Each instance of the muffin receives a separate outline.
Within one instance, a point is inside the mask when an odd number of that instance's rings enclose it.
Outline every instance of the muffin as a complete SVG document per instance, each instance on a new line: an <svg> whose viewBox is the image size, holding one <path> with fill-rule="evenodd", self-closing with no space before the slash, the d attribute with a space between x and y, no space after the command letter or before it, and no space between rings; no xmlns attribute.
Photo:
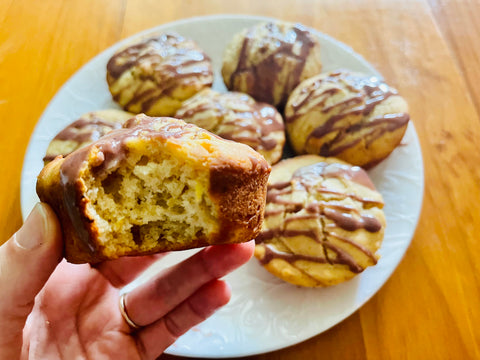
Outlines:
<svg viewBox="0 0 480 360"><path fill-rule="evenodd" d="M109 61L107 65L107 80L110 91L114 100L126 110L135 113L145 113L152 116L173 116L183 101L187 99L206 87L210 87L213 80L211 60L198 46L195 42L174 33L168 33L144 40L116 53Z"/></svg>
<svg viewBox="0 0 480 360"><path fill-rule="evenodd" d="M302 82L291 94L285 108L285 118L287 131L290 142L296 154L316 154L327 157L331 156L336 157L354 165L370 168L386 158L399 144L404 135L409 121L408 106L405 100L399 95L397 91L376 77L345 71L336 71L315 76Z"/></svg>
<svg viewBox="0 0 480 360"><path fill-rule="evenodd" d="M267 182L270 167L263 157L246 145L222 139L194 125L172 118L151 118L142 114L127 121L122 129L115 130L89 145L77 150L64 158L57 157L43 169L37 180L37 194L41 200L51 205L60 219L65 239L65 258L72 263L93 263L129 255L144 255L163 251L178 250L215 244L244 242L253 239L259 232L262 224Z"/></svg>
<svg viewBox="0 0 480 360"><path fill-rule="evenodd" d="M93 142L112 130L120 128L125 121L134 116L134 114L114 109L101 110L90 112L83 115L78 119L66 127L57 134L50 143L47 149L45 157L43 159L45 165L59 155L65 156L77 149Z"/></svg>
<svg viewBox="0 0 480 360"><path fill-rule="evenodd" d="M227 89L247 93L259 101L266 102L279 107L283 106L292 90L303 80L320 73L321 69L320 50L319 38L303 25L284 22L266 22L246 29L235 35L225 50L222 69L222 75Z"/></svg>
<svg viewBox="0 0 480 360"><path fill-rule="evenodd" d="M320 287L334 285L345 281L362 272L365 268L376 264L378 257L376 253L382 242L386 223L384 214L382 197L375 189L366 172L358 166L353 166L333 158L325 158L315 155L305 155L281 161L273 167L268 186L265 219L261 232L256 239L255 255L266 269L274 275L292 284L309 287Z"/></svg>
<svg viewBox="0 0 480 360"><path fill-rule="evenodd" d="M227 139L243 143L250 146L261 154L271 164L278 162L282 156L282 152L285 141L285 136L283 119L277 110L269 104L257 102L246 94L235 92L219 93L210 89L205 89L183 103L182 107L177 112L175 117L196 125Z"/></svg>

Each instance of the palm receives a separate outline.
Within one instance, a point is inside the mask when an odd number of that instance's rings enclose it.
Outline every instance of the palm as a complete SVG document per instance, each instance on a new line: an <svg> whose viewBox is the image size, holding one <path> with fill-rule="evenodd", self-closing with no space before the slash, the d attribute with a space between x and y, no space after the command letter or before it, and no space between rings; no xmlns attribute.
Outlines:
<svg viewBox="0 0 480 360"><path fill-rule="evenodd" d="M161 272L148 281L129 292L125 298L127 310L130 318L142 328L133 332L123 318L119 310L119 289L132 281L160 256L124 258L100 264L93 269L88 265L74 265L63 262L58 266L36 298L34 307L28 318L23 334L22 358L45 359L155 359L182 334L195 325L204 320L230 299L230 290L224 282L218 279L247 261L252 256L254 243L212 246L201 251L184 261Z"/></svg>
<svg viewBox="0 0 480 360"><path fill-rule="evenodd" d="M59 266L38 296L35 306L28 319L24 337L24 343L29 345L29 354L35 354L34 358L48 359L53 358L61 358L70 359L79 356L95 359L99 358L103 355L117 359L140 359L135 340L130 334L130 330L118 311L118 303L119 291L103 276L96 270L91 268L87 265L73 265L63 262Z"/></svg>

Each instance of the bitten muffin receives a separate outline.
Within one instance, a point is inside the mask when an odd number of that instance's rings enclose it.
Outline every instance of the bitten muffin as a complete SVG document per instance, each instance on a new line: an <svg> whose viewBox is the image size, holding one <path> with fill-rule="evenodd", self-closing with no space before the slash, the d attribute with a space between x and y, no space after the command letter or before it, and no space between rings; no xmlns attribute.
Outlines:
<svg viewBox="0 0 480 360"><path fill-rule="evenodd" d="M222 69L223 79L228 89L247 93L259 101L266 102L276 106L282 107L293 89L303 80L320 73L321 69L320 50L319 38L303 25L284 22L269 22L259 24L236 34L225 50Z"/></svg>
<svg viewBox="0 0 480 360"><path fill-rule="evenodd" d="M409 121L408 106L405 100L392 88L376 77L345 71L336 71L315 76L302 82L291 94L285 108L285 118L288 136L291 144L297 154L318 154L322 156L333 156L352 164L368 168L372 167L388 156L399 144L404 135Z"/></svg>
<svg viewBox="0 0 480 360"><path fill-rule="evenodd" d="M135 113L145 113L152 116L173 116L183 101L192 96L203 88L211 86L213 79L211 60L198 46L195 42L174 33L168 33L153 38L149 38L116 53L109 61L107 65L107 80L113 99L126 110Z"/></svg>
<svg viewBox="0 0 480 360"><path fill-rule="evenodd" d="M235 92L220 93L210 89L205 89L183 103L182 107L177 112L175 117L196 125L227 139L243 143L250 146L261 154L271 164L278 162L282 156L282 152L285 141L284 123L280 114L272 105L257 102L246 94Z"/></svg>
<svg viewBox="0 0 480 360"><path fill-rule="evenodd" d="M273 167L268 184L267 201L264 224L261 233L256 239L255 255L270 273L290 283L308 287L318 287L334 285L345 281L362 272L365 268L376 264L378 257L376 253L382 242L386 223L384 214L382 197L375 189L366 172L358 166L352 166L333 158L324 158L314 155L306 155L281 161Z"/></svg>
<svg viewBox="0 0 480 360"><path fill-rule="evenodd" d="M85 114L59 132L50 143L47 149L45 157L43 159L45 165L59 155L65 156L77 149L89 144L98 139L112 130L120 128L125 121L134 116L134 114L119 110L113 109L102 110L90 112Z"/></svg>
<svg viewBox="0 0 480 360"><path fill-rule="evenodd" d="M141 114L127 121L122 129L115 130L91 144L72 153L64 158L56 158L43 169L37 180L37 193L41 200L51 205L60 219L65 239L65 255L67 260L74 263L93 263L122 256L151 254L162 251L178 250L215 244L244 242L254 238L260 230L263 218L267 181L271 166L260 155L248 146L223 139L194 125L172 118L151 118Z"/></svg>

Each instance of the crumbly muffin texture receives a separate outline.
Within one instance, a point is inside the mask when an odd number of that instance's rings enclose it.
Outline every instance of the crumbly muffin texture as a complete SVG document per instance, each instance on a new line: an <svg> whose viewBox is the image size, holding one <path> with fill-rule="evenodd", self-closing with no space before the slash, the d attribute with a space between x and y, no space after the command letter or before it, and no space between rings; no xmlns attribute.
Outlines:
<svg viewBox="0 0 480 360"><path fill-rule="evenodd" d="M304 81L296 87L289 97L285 110L285 117L287 132L292 146L297 154L317 154L323 156L333 156L346 161L352 164L368 168L373 166L388 156L400 142L406 130L409 121L408 106L405 100L392 88L376 77L368 76L343 70L318 75Z"/></svg>
<svg viewBox="0 0 480 360"><path fill-rule="evenodd" d="M126 110L135 113L143 113L153 116L173 116L183 101L187 99L206 87L211 87L213 76L211 60L194 41L174 33L169 33L146 39L116 53L109 61L107 65L107 80L110 91L114 100Z"/></svg>
<svg viewBox="0 0 480 360"><path fill-rule="evenodd" d="M187 166L169 154L164 154L153 148L147 149L139 144L131 144L126 164L103 180L91 176L85 178L86 196L91 200L87 209L99 227L99 240L108 256L124 252L129 252L134 246L141 252L156 248L159 238L168 243L185 242L190 238L203 237L218 230L218 212L208 194L209 174ZM169 226L161 226L167 222Z"/></svg>
<svg viewBox="0 0 480 360"><path fill-rule="evenodd" d="M292 284L309 287L320 287L334 285L350 279L368 267L376 264L378 257L376 253L382 242L386 223L383 211L383 201L381 196L375 189L366 172L359 167L350 165L334 158L324 158L314 155L304 155L282 161L274 166L269 180L264 224L256 242L255 255L266 269L274 275Z"/></svg>
<svg viewBox="0 0 480 360"><path fill-rule="evenodd" d="M281 107L286 103L289 93L302 81L321 72L320 45L318 38L307 28L302 25L278 21L274 22L262 23L242 31L235 35L225 50L222 69L222 76L228 89L247 93L257 100Z"/></svg>
<svg viewBox="0 0 480 360"><path fill-rule="evenodd" d="M250 146L261 154L271 164L278 162L282 156L283 147L285 143L285 136L283 118L275 108L269 104L257 102L251 97L246 94L235 92L220 93L210 89L205 89L183 103L181 107L174 116L189 123L195 124L224 138L246 144Z"/></svg>
<svg viewBox="0 0 480 360"><path fill-rule="evenodd" d="M87 262L93 263L122 256L149 254L162 251L177 250L214 244L243 242L255 238L262 224L267 180L270 168L267 162L257 153L247 146L222 139L191 124L173 118L150 118L144 115L139 115L125 122L124 128L112 132L91 145L76 151L65 158L57 158L44 168L38 178L37 192L41 200L50 203L60 218L66 239L65 254L68 261L76 263Z"/></svg>
<svg viewBox="0 0 480 360"><path fill-rule="evenodd" d="M112 130L120 128L125 121L134 116L134 114L115 109L108 109L89 112L83 115L63 129L55 136L48 146L44 160L45 165L59 155L65 156L77 149L87 145L98 139Z"/></svg>

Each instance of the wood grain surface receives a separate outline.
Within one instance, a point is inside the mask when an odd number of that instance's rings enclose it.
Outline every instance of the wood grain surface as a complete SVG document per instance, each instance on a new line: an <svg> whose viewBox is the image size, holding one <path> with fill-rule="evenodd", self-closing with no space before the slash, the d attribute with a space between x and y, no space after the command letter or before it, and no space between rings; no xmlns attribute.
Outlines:
<svg viewBox="0 0 480 360"><path fill-rule="evenodd" d="M119 40L141 30L183 18L220 13L250 14L270 16L311 26L346 43L372 63L409 102L412 116L422 147L425 172L425 192L422 212L413 241L402 262L383 288L362 308L340 324L322 334L292 347L252 357L256 359L479 359L480 353L480 264L477 260L480 249L480 115L480 22L480 3L476 0L263 0L222 1L218 0L80 0L58 1L1 0L0 5L0 151L2 155L0 183L0 243L10 237L22 224L19 202L21 167L30 136L37 121L50 100L65 81L93 56ZM165 354L164 359L176 358Z"/></svg>

